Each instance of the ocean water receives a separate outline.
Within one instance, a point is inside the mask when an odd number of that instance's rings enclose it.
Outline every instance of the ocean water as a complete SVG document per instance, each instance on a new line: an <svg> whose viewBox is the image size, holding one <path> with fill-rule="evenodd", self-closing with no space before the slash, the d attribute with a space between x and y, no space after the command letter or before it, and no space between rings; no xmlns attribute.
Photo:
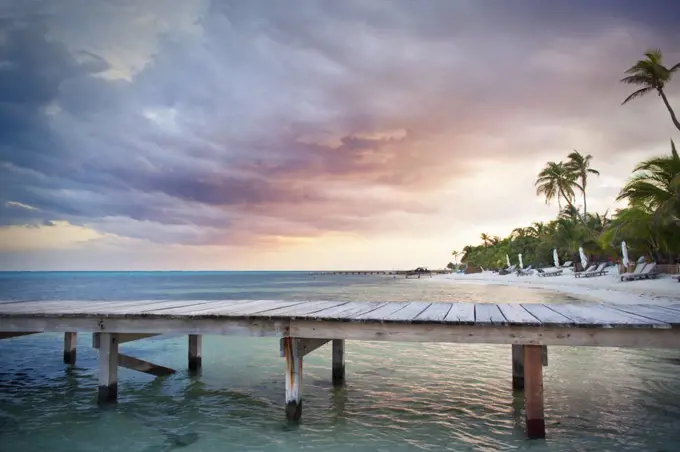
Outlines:
<svg viewBox="0 0 680 452"><path fill-rule="evenodd" d="M680 353L666 350L551 347L549 365L544 371L547 440L526 440L522 393L512 393L510 346L364 342L346 341L346 386L333 389L330 376L330 350L326 345L305 358L303 418L299 426L287 423L283 409L284 364L275 338L204 337L202 373L193 377L186 370L187 337L167 335L121 345L122 352L177 369L176 375L159 379L120 368L119 404L103 407L96 405L97 357L88 334L79 334L77 366L62 365L62 335L41 334L0 341L0 452L63 451L355 451L680 451ZM552 302L574 300L562 294L524 288L362 276L311 276L305 273L264 273L174 272L94 273L0 273L0 300L85 299L255 299L397 301Z"/></svg>

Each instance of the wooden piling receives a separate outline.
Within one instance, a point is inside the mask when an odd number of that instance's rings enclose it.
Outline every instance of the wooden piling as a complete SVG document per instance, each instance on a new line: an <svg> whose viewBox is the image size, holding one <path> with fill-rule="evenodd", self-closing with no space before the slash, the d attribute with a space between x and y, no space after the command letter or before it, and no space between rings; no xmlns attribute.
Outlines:
<svg viewBox="0 0 680 452"><path fill-rule="evenodd" d="M77 332L65 332L64 335L64 344L63 363L73 365L76 363L76 352Z"/></svg>
<svg viewBox="0 0 680 452"><path fill-rule="evenodd" d="M297 421L301 418L302 410L302 377L303 359L299 351L298 339L286 337L283 340L284 353L286 361L285 390L286 416L288 420Z"/></svg>
<svg viewBox="0 0 680 452"><path fill-rule="evenodd" d="M520 391L524 390L525 381L524 380L524 345L512 344L512 389L515 391Z"/></svg>
<svg viewBox="0 0 680 452"><path fill-rule="evenodd" d="M525 397L525 411L527 434L530 439L541 438L545 438L544 405L543 385L542 376L542 347L535 345L524 345L524 352Z"/></svg>
<svg viewBox="0 0 680 452"><path fill-rule="evenodd" d="M98 400L100 404L115 402L117 398L117 380L118 358L118 342L117 335L112 333L100 333L99 340L99 377Z"/></svg>
<svg viewBox="0 0 680 452"><path fill-rule="evenodd" d="M345 379L345 367L344 356L345 340L339 339L333 339L332 342L332 381L334 386L339 386L343 384Z"/></svg>
<svg viewBox="0 0 680 452"><path fill-rule="evenodd" d="M188 360L188 367L190 371L195 372L199 370L202 366L202 335L193 335L189 335Z"/></svg>

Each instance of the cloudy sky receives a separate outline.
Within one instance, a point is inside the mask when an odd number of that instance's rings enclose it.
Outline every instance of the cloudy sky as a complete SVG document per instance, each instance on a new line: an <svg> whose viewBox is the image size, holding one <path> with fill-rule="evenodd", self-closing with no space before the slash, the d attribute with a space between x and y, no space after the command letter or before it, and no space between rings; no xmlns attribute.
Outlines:
<svg viewBox="0 0 680 452"><path fill-rule="evenodd" d="M632 89L617 82L647 48L661 47L670 66L680 60L680 4L675 0L573 0L569 1L435 0L235 0L0 0L0 269L274 269L442 267L452 250L477 241L481 232L504 235L517 226L553 218L557 211L535 195L534 177L546 161L561 159L574 149L591 154L602 176L590 183L589 210L613 209L617 192L639 159L669 151L669 137L679 138L660 99L654 94L621 107L620 103ZM669 99L680 110L680 78L668 87Z"/></svg>

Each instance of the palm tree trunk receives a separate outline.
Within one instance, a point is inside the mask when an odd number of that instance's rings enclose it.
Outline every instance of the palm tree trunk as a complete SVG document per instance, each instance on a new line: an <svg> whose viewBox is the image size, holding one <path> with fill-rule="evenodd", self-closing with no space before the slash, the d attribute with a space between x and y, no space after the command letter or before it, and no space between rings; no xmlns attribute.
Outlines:
<svg viewBox="0 0 680 452"><path fill-rule="evenodd" d="M666 96L664 92L660 87L658 90L659 94L662 98L666 107L668 110L671 116L671 118L674 124L679 131L680 129L680 122L677 118L674 111L670 105Z"/></svg>
<svg viewBox="0 0 680 452"><path fill-rule="evenodd" d="M584 214L583 218L587 220L587 210L586 193L587 173L587 171L585 174L581 174L581 189L583 197L584 205Z"/></svg>

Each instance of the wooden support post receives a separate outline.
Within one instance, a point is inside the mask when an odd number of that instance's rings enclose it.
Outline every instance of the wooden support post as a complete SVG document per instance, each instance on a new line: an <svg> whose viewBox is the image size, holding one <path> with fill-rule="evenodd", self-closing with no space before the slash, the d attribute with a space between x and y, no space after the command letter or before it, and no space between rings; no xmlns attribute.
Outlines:
<svg viewBox="0 0 680 452"><path fill-rule="evenodd" d="M539 438L545 438L544 403L542 373L542 347L537 345L524 345L524 352L525 393L525 409L527 434L530 439Z"/></svg>
<svg viewBox="0 0 680 452"><path fill-rule="evenodd" d="M191 334L193 335L189 335L188 356L188 367L190 371L195 372L201 368L202 364L202 335L195 335Z"/></svg>
<svg viewBox="0 0 680 452"><path fill-rule="evenodd" d="M65 332L64 335L64 348L63 359L64 363L72 365L76 364L76 352L77 332Z"/></svg>
<svg viewBox="0 0 680 452"><path fill-rule="evenodd" d="M286 361L285 390L286 416L288 420L297 421L300 419L302 412L302 377L303 359L299 352L300 347L296 338L284 337L282 340L283 349Z"/></svg>
<svg viewBox="0 0 680 452"><path fill-rule="evenodd" d="M98 400L101 405L110 402L115 402L117 398L117 378L118 356L118 339L116 334L110 333L99 333L99 377Z"/></svg>
<svg viewBox="0 0 680 452"><path fill-rule="evenodd" d="M512 344L512 387L513 391L522 391L524 388L524 345Z"/></svg>
<svg viewBox="0 0 680 452"><path fill-rule="evenodd" d="M333 339L332 342L332 379L333 385L338 386L342 385L344 383L345 375L344 349L345 344L345 340L339 339Z"/></svg>

